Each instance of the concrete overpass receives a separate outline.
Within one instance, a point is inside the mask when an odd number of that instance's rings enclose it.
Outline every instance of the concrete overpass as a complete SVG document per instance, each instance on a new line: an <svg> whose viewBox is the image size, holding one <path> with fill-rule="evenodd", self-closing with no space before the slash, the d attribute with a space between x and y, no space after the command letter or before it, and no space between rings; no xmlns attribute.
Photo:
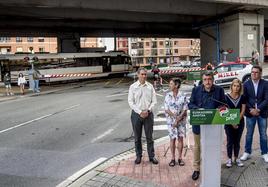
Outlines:
<svg viewBox="0 0 268 187"><path fill-rule="evenodd" d="M216 19L239 12L249 12L247 11L261 12L264 8L268 8L268 2L265 0L175 0L133 0L74 0L64 0L34 0L10 0L8 1L0 0L0 34L6 36L11 35L15 36L24 35L42 35L53 36L64 33L77 33L82 36L112 36L116 35L127 36L139 35L140 36L165 36L188 37L194 37L199 36L198 30L192 30L193 26L201 25Z"/></svg>
<svg viewBox="0 0 268 187"><path fill-rule="evenodd" d="M240 13L244 15L250 14L261 15L257 19L256 23L249 20L246 24L258 25L261 19L260 33L257 34L260 39L263 35L263 19L268 21L268 1L264 0L166 0L89 0L65 0L34 0L10 0L8 1L0 0L0 36L57 36L62 47L59 47L60 51L76 51L76 47L72 44L78 41L80 37L87 36L100 36L104 37L113 36L168 37L202 37L202 33L217 42L218 47L222 46L224 42L220 42L220 37L224 32L213 33L202 28L218 25L222 25L228 20L233 19L244 20L243 16L229 18ZM262 48L256 47L260 50Z"/></svg>

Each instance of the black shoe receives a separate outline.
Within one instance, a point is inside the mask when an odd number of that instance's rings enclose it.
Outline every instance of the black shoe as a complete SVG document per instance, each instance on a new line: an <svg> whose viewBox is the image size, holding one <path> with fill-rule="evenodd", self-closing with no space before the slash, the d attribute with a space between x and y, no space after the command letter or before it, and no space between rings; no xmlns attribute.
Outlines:
<svg viewBox="0 0 268 187"><path fill-rule="evenodd" d="M197 180L199 178L200 172L198 171L194 171L192 175L192 179L195 180Z"/></svg>
<svg viewBox="0 0 268 187"><path fill-rule="evenodd" d="M149 161L154 164L158 164L158 160L155 158L150 158Z"/></svg>
<svg viewBox="0 0 268 187"><path fill-rule="evenodd" d="M137 157L135 161L135 164L140 164L141 162L141 157Z"/></svg>

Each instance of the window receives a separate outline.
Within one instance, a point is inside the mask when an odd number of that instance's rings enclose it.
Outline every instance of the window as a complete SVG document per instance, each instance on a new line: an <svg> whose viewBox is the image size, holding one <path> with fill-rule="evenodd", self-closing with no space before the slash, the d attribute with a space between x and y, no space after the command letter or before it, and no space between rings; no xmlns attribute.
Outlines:
<svg viewBox="0 0 268 187"><path fill-rule="evenodd" d="M146 47L149 47L150 45L150 43L148 42L146 42Z"/></svg>
<svg viewBox="0 0 268 187"><path fill-rule="evenodd" d="M163 46L163 41L160 41L159 44L161 46Z"/></svg>
<svg viewBox="0 0 268 187"><path fill-rule="evenodd" d="M151 54L153 56L157 56L157 49L152 49Z"/></svg>
<svg viewBox="0 0 268 187"><path fill-rule="evenodd" d="M166 55L171 55L172 54L170 49L166 49Z"/></svg>
<svg viewBox="0 0 268 187"><path fill-rule="evenodd" d="M152 48L157 48L157 42L155 41L153 42L152 43Z"/></svg>
<svg viewBox="0 0 268 187"><path fill-rule="evenodd" d="M38 42L44 42L44 38L42 37L43 38L38 38Z"/></svg>
<svg viewBox="0 0 268 187"><path fill-rule="evenodd" d="M229 70L229 66L221 66L215 69L215 71L219 73L226 72L230 71Z"/></svg>
<svg viewBox="0 0 268 187"><path fill-rule="evenodd" d="M22 42L22 38L20 37L16 37L16 42Z"/></svg>
<svg viewBox="0 0 268 187"><path fill-rule="evenodd" d="M28 37L27 40L29 42L33 42L33 37Z"/></svg>
<svg viewBox="0 0 268 187"><path fill-rule="evenodd" d="M245 66L242 64L234 64L232 65L231 66L231 71L233 71L242 70Z"/></svg>
<svg viewBox="0 0 268 187"><path fill-rule="evenodd" d="M178 54L178 49L174 49L174 53Z"/></svg>
<svg viewBox="0 0 268 187"><path fill-rule="evenodd" d="M170 41L166 41L165 44L166 47L171 47L171 45Z"/></svg>
<svg viewBox="0 0 268 187"><path fill-rule="evenodd" d="M177 41L174 41L174 42L175 47L178 43Z"/></svg>
<svg viewBox="0 0 268 187"><path fill-rule="evenodd" d="M39 52L45 52L44 48L43 47L39 47Z"/></svg>
<svg viewBox="0 0 268 187"><path fill-rule="evenodd" d="M3 43L10 42L11 38L9 37L0 37L0 42L5 42Z"/></svg>

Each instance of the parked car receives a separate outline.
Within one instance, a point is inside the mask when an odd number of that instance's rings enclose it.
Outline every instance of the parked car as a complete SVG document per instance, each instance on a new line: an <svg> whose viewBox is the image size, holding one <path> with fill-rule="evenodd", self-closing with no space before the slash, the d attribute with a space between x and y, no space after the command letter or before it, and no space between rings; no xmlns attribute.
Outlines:
<svg viewBox="0 0 268 187"><path fill-rule="evenodd" d="M226 62L228 63L221 64L214 69L214 78L215 84L219 85L224 86L230 85L233 79L237 78L243 82L244 82L250 78L252 65L250 62Z"/></svg>
<svg viewBox="0 0 268 187"><path fill-rule="evenodd" d="M191 67L191 61L180 61L181 66L184 67Z"/></svg>
<svg viewBox="0 0 268 187"><path fill-rule="evenodd" d="M218 66L214 68L213 73L214 71L214 82L216 85L225 86L229 86L233 80L233 79L237 78L243 82L244 82L250 78L251 74L252 64L249 63L251 62L245 62L231 62L223 63ZM200 84L200 81L195 81L194 84L194 86L196 86Z"/></svg>

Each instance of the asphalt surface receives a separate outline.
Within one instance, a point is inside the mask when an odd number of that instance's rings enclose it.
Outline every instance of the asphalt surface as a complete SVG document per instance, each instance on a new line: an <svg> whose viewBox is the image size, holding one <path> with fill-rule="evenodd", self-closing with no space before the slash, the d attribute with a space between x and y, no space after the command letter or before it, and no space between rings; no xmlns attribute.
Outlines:
<svg viewBox="0 0 268 187"><path fill-rule="evenodd" d="M133 148L133 141L132 130L130 122L130 110L127 101L128 87L132 82L126 79L100 80L92 84L87 84L82 87L34 97L28 97L2 102L0 104L0 187L11 186L43 187L55 186L73 174L91 163L101 157L109 158L126 150ZM164 93L160 91L157 95L158 99L158 104L155 110L155 114L163 109L163 97ZM168 135L165 129L153 131L155 139ZM166 124L160 120L155 122L155 126ZM184 89L189 92L192 86L189 86ZM160 117L155 115L155 119Z"/></svg>

